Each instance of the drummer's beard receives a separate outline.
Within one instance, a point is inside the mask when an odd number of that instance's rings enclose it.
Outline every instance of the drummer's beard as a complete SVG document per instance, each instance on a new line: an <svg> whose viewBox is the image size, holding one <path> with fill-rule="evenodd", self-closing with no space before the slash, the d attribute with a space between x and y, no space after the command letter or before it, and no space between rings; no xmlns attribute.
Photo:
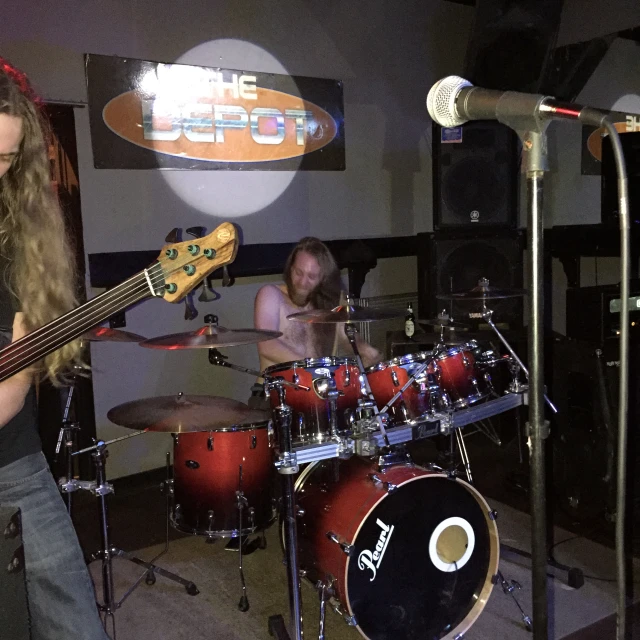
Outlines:
<svg viewBox="0 0 640 640"><path fill-rule="evenodd" d="M289 296L293 304L299 307L304 307L311 301L313 297L314 291L297 290L292 287L289 292Z"/></svg>

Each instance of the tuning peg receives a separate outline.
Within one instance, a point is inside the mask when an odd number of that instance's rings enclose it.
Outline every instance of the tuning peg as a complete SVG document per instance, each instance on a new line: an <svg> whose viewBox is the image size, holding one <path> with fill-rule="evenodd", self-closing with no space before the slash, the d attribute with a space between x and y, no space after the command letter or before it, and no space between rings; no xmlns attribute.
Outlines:
<svg viewBox="0 0 640 640"><path fill-rule="evenodd" d="M232 277L231 277L228 271L227 265L223 265L223 271L222 286L225 287L229 287L233 285L235 281L236 280Z"/></svg>
<svg viewBox="0 0 640 640"><path fill-rule="evenodd" d="M166 236L165 241L168 243L174 243L181 242L182 238L182 228L175 228Z"/></svg>
<svg viewBox="0 0 640 640"><path fill-rule="evenodd" d="M209 288L205 282L202 287L202 291L198 299L199 301L204 302L209 302L214 301L221 297L218 293Z"/></svg>
<svg viewBox="0 0 640 640"><path fill-rule="evenodd" d="M198 316L198 312L193 302L191 293L185 297L185 320L192 320Z"/></svg>
<svg viewBox="0 0 640 640"><path fill-rule="evenodd" d="M199 238L203 237L206 233L206 227L200 226L194 226L189 228L188 229L187 227L186 232L194 237Z"/></svg>

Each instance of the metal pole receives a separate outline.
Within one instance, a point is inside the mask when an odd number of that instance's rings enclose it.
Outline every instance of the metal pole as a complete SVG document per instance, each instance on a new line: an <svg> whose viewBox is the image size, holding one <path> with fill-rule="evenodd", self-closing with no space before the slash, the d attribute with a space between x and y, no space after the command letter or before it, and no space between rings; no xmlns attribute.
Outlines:
<svg viewBox="0 0 640 640"><path fill-rule="evenodd" d="M539 131L527 131L523 137L524 159L526 163L529 267L528 274L529 307L528 340L530 369L529 376L529 412L528 433L530 452L530 467L532 538L532 564L533 632L535 640L548 640L548 627L546 527L545 445L549 432L549 426L544 417L544 390L543 295L544 272L543 265L543 178L546 167L546 135Z"/></svg>

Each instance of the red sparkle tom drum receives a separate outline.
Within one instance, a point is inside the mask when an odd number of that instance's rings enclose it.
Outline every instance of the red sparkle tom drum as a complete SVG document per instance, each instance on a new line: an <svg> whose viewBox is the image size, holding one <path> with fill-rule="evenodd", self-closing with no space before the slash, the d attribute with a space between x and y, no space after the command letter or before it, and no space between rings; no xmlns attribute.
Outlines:
<svg viewBox="0 0 640 640"><path fill-rule="evenodd" d="M307 391L286 385L286 402L293 410L292 437L294 445L320 443L331 439L331 424L330 406L327 394L328 387L333 384L340 394L337 400L337 413L336 418L338 434L346 432L350 426L349 418L358 406L358 400L362 395L359 370L354 357L333 357L313 358L283 363L269 367L264 372L265 378L281 377L290 382L296 382L311 389ZM271 391L270 398L272 409L279 404L277 391Z"/></svg>

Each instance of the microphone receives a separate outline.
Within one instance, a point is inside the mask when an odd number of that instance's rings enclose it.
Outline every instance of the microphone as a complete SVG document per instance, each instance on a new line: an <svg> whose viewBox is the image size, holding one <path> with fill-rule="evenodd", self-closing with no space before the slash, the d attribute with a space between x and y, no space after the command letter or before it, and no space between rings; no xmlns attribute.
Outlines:
<svg viewBox="0 0 640 640"><path fill-rule="evenodd" d="M443 127L452 127L460 125L470 120L497 120L513 128L525 128L525 124L530 120L563 119L577 120L585 124L600 127L610 112L559 101L553 97L509 91L490 90L473 86L470 82L457 76L449 76L436 82L428 93L426 103L429 114L434 121Z"/></svg>

